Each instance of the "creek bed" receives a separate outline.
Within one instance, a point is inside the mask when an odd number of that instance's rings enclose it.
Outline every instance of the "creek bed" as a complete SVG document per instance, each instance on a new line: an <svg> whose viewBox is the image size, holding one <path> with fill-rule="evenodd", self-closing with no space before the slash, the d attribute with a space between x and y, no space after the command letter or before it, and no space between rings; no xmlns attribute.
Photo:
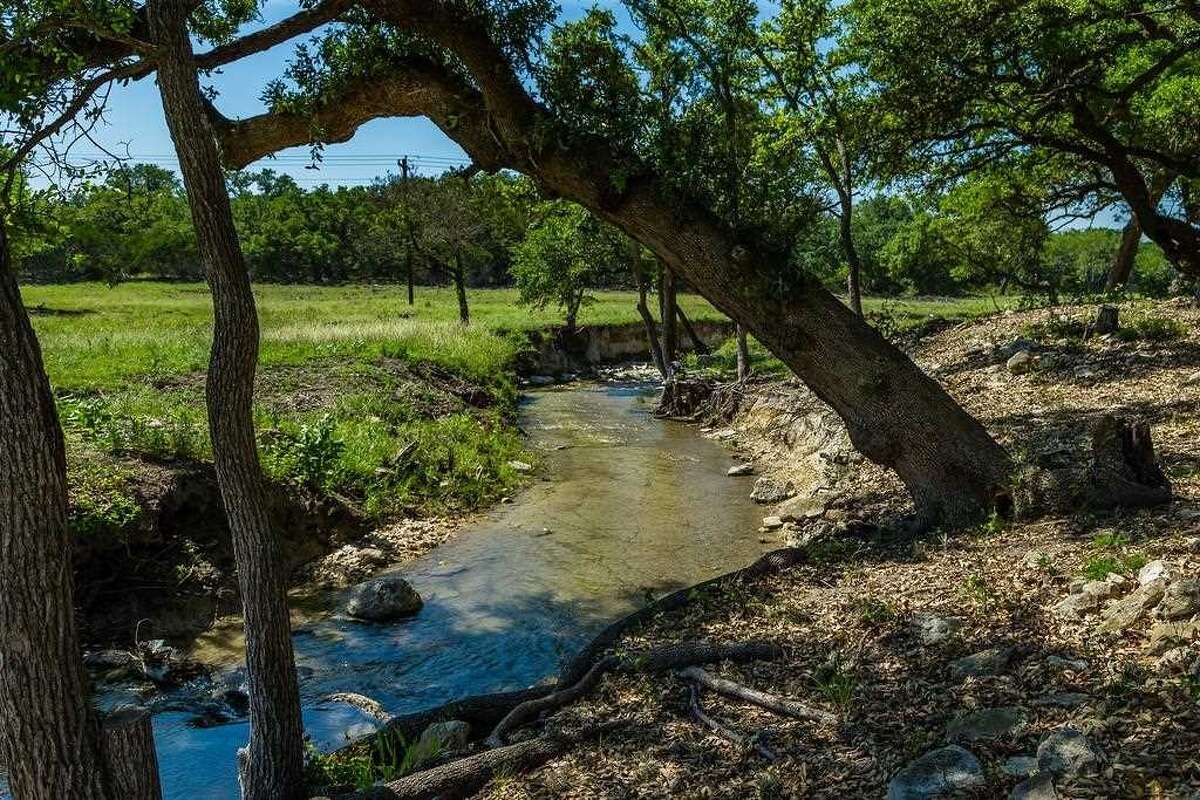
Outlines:
<svg viewBox="0 0 1200 800"><path fill-rule="evenodd" d="M333 616L296 628L294 639L308 734L319 747L329 750L373 729L375 722L352 706L322 701L334 692L355 692L376 700L390 713L412 712L464 696L527 687L546 679L607 624L661 594L746 565L772 546L759 542L760 510L749 501L750 482L728 477L729 454L687 425L652 418L653 389L638 384L580 384L530 393L523 402L521 424L544 459L541 480L429 554L398 569L425 598L425 606L415 618L391 625L366 625ZM165 798L197 800L238 797L234 753L248 738L246 722L202 728L191 725L196 713L182 708L156 714L154 721ZM224 679L236 686L240 674L231 665Z"/></svg>

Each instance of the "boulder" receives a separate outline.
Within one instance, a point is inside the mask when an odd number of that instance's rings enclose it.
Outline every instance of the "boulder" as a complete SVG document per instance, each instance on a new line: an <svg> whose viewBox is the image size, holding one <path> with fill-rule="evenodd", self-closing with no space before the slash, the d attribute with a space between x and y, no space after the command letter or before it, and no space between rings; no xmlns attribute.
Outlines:
<svg viewBox="0 0 1200 800"><path fill-rule="evenodd" d="M1138 572L1137 578L1139 585L1145 585L1159 579L1170 579L1171 575L1165 562L1161 560L1154 560L1144 565Z"/></svg>
<svg viewBox="0 0 1200 800"><path fill-rule="evenodd" d="M1009 795L1009 800L1058 800L1059 797L1052 778L1049 774L1039 773L1018 784Z"/></svg>
<svg viewBox="0 0 1200 800"><path fill-rule="evenodd" d="M1155 614L1158 618L1171 621L1186 619L1200 612L1200 581L1188 579L1174 581L1168 585L1161 601L1155 610Z"/></svg>
<svg viewBox="0 0 1200 800"><path fill-rule="evenodd" d="M418 747L434 749L438 751L449 752L462 750L467 746L471 730L471 726L466 722L458 720L448 720L431 724L423 731L418 740Z"/></svg>
<svg viewBox="0 0 1200 800"><path fill-rule="evenodd" d="M962 625L961 621L955 618L938 616L931 614L921 613L914 616L913 621L913 628L922 644L928 646L940 644L952 638Z"/></svg>
<svg viewBox="0 0 1200 800"><path fill-rule="evenodd" d="M1031 371L1035 364L1035 358L1029 350L1019 350L1010 357L1006 363L1006 367L1011 374L1018 375L1024 374Z"/></svg>
<svg viewBox="0 0 1200 800"><path fill-rule="evenodd" d="M1167 581L1163 578L1158 578L1143 585L1123 599L1114 601L1105 609L1100 630L1107 632L1117 632L1124 631L1138 621L1148 611L1156 606L1166 593Z"/></svg>
<svg viewBox="0 0 1200 800"><path fill-rule="evenodd" d="M989 740L1005 738L1017 733L1026 725L1026 713L1018 707L999 707L984 709L966 714L955 719L947 725L945 734L948 741L958 743L967 743L982 740Z"/></svg>
<svg viewBox="0 0 1200 800"><path fill-rule="evenodd" d="M1035 773L1038 769L1038 762L1036 757L1026 756L1013 756L1006 760L1001 766L1001 770L1007 775L1014 777L1027 777Z"/></svg>
<svg viewBox="0 0 1200 800"><path fill-rule="evenodd" d="M1064 728L1049 734L1044 737L1037 750L1037 756L1040 771L1056 777L1062 776L1070 778L1093 775L1099 772L1101 761L1101 755L1081 731L1071 728Z"/></svg>
<svg viewBox="0 0 1200 800"><path fill-rule="evenodd" d="M1127 582L1122 576L1111 574L1103 580L1090 581L1084 584L1053 607L1052 613L1061 618L1079 618L1099 610L1105 601L1112 599L1123 593Z"/></svg>
<svg viewBox="0 0 1200 800"><path fill-rule="evenodd" d="M1151 655L1161 655L1173 648L1186 645L1193 641L1200 638L1200 621L1178 623L1164 622L1155 623L1151 628L1149 635L1149 641L1146 647L1147 653Z"/></svg>
<svg viewBox="0 0 1200 800"><path fill-rule="evenodd" d="M350 596L345 609L347 615L356 619L372 622L389 622L414 615L422 608L423 602L420 596L407 581L397 575L381 577L358 585L350 590Z"/></svg>
<svg viewBox="0 0 1200 800"><path fill-rule="evenodd" d="M761 477L756 481L750 496L751 500L760 504L773 504L780 503L789 498L795 493L794 486L791 482L783 482L767 477Z"/></svg>
<svg viewBox="0 0 1200 800"><path fill-rule="evenodd" d="M950 745L927 753L913 761L898 772L888 784L886 800L920 800L953 795L981 786L984 782L983 771L979 762L970 752L956 745Z"/></svg>
<svg viewBox="0 0 1200 800"><path fill-rule="evenodd" d="M1169 650L1156 660L1155 669L1159 674L1168 676L1182 674L1187 671L1195 658L1191 650L1186 647L1177 647Z"/></svg>
<svg viewBox="0 0 1200 800"><path fill-rule="evenodd" d="M985 677L997 675L1006 669L1013 656L1012 648L998 647L985 650L953 661L950 665L950 675L952 679L961 680L970 677Z"/></svg>
<svg viewBox="0 0 1200 800"><path fill-rule="evenodd" d="M778 529L783 527L784 522L779 516L767 516L762 519L762 528L769 531Z"/></svg>
<svg viewBox="0 0 1200 800"><path fill-rule="evenodd" d="M1067 670L1077 672L1086 671L1089 665L1087 661L1083 659L1072 659L1056 655L1051 655L1046 658L1046 663L1049 667L1060 670Z"/></svg>
<svg viewBox="0 0 1200 800"><path fill-rule="evenodd" d="M747 476L753 474L754 470L753 464L747 463L743 463L729 468L727 471L727 475L731 477L738 477Z"/></svg>

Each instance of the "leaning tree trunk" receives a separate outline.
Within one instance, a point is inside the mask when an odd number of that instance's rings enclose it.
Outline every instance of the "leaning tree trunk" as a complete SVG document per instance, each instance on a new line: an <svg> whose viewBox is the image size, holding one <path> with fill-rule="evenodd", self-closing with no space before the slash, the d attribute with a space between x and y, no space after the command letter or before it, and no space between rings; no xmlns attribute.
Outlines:
<svg viewBox="0 0 1200 800"><path fill-rule="evenodd" d="M105 786L97 720L90 706L73 608L71 549L67 521L66 465L63 439L40 348L21 299L0 218L0 758L7 767L9 788L16 800L104 800L111 797Z"/></svg>
<svg viewBox="0 0 1200 800"><path fill-rule="evenodd" d="M972 522L1008 502L1012 463L1002 447L934 381L815 280L792 265L790 255L765 238L723 223L697 196L674 187L670 180L596 139L575 147L539 134L557 126L552 114L533 99L484 24L455 16L449 8L410 0L364 0L364 7L379 17L426 37L455 53L473 80L467 81L431 63L389 76L398 85L422 90L398 92L391 101L379 104L377 94L355 86L316 115L323 129L347 138L365 119L398 114L426 114L485 169L511 168L529 175L543 191L577 202L648 248L727 316L742 324L841 417L856 448L871 460L895 470L912 495L922 522L949 524ZM234 122L219 117L228 164L243 165L265 154L310 141L314 119L282 111Z"/></svg>
<svg viewBox="0 0 1200 800"><path fill-rule="evenodd" d="M1111 263L1105 286L1105 292L1111 292L1126 285L1131 277L1143 233L1138 217L1134 213L1122 232L1120 242ZM1150 187L1150 202L1157 205L1176 178L1172 173L1163 171L1155 174Z"/></svg>
<svg viewBox="0 0 1200 800"><path fill-rule="evenodd" d="M304 796L303 735L298 686L291 641L284 563L269 517L267 492L258 459L252 415L252 397L258 352L259 330L254 297L234 225L215 140L204 105L185 23L191 6L187 0L161 0L150 5L150 18L158 55L158 80L169 130L176 149L214 304L214 337L206 390L210 432L218 481L230 528L244 610L251 725L249 746L239 753L239 771L245 800L293 800Z"/></svg>

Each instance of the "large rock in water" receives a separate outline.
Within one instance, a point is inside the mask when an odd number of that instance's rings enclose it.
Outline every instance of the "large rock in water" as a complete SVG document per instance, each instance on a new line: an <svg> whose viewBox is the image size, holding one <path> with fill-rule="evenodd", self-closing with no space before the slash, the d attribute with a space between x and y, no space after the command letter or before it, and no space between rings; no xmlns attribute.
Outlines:
<svg viewBox="0 0 1200 800"><path fill-rule="evenodd" d="M954 744L927 753L909 764L894 776L888 785L887 800L924 800L928 798L947 797L982 785L984 781L983 771L978 760L968 751Z"/></svg>
<svg viewBox="0 0 1200 800"><path fill-rule="evenodd" d="M346 606L346 613L356 619L373 622L388 622L414 615L422 608L423 602L420 596L407 581L398 576L384 576L355 586L352 590Z"/></svg>

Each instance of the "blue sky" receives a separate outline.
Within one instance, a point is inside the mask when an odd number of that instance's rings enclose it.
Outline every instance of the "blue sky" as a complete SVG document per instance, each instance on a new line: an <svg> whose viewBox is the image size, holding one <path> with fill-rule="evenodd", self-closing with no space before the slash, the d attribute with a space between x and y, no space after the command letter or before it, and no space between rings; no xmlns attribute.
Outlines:
<svg viewBox="0 0 1200 800"><path fill-rule="evenodd" d="M268 167L295 177L302 185L363 185L388 172L397 172L397 160L406 154L422 172L439 173L450 167L467 163L462 150L425 119L384 119L365 124L350 142L326 147L324 163L318 171L305 168L311 163L307 148L302 147L280 152L275 159L265 159L249 168ZM156 85L148 78L126 87L114 87L108 106L105 125L95 130L93 138L110 151L173 169L177 164L168 134ZM297 40L237 62L204 82L218 89L217 107L229 117L249 116L265 110L259 98L267 81L281 74ZM288 0L267 0L262 9L262 25L270 24L297 11L297 4ZM563 19L580 16L592 3L587 0L563 0ZM100 150L82 142L74 151L81 157L94 156Z"/></svg>

